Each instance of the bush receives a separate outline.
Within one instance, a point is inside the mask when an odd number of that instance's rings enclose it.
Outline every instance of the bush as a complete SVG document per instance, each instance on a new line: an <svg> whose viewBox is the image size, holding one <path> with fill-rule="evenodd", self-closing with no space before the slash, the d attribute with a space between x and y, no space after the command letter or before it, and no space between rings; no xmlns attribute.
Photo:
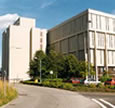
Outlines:
<svg viewBox="0 0 115 108"><path fill-rule="evenodd" d="M110 77L104 76L103 75L100 79L101 82L104 82L108 80L109 78L110 80Z"/></svg>
<svg viewBox="0 0 115 108"><path fill-rule="evenodd" d="M96 85L98 86L96 87L101 88L105 88L104 84L102 83L100 83Z"/></svg>
<svg viewBox="0 0 115 108"><path fill-rule="evenodd" d="M43 81L42 84L44 86L52 87L57 88L62 88L63 86L63 84L62 79L47 79Z"/></svg>
<svg viewBox="0 0 115 108"><path fill-rule="evenodd" d="M92 88L96 88L96 84L89 84L89 87Z"/></svg>
<svg viewBox="0 0 115 108"><path fill-rule="evenodd" d="M50 84L50 82L48 81L44 81L43 80L42 85L47 86L51 85Z"/></svg>
<svg viewBox="0 0 115 108"><path fill-rule="evenodd" d="M72 90L73 89L73 85L70 83L65 83L64 85L63 83L63 88L67 90Z"/></svg>
<svg viewBox="0 0 115 108"><path fill-rule="evenodd" d="M82 87L86 85L83 84L73 84L73 86L77 87L78 86Z"/></svg>
<svg viewBox="0 0 115 108"><path fill-rule="evenodd" d="M55 82L63 82L63 79L58 78L56 79L44 79L44 81Z"/></svg>
<svg viewBox="0 0 115 108"><path fill-rule="evenodd" d="M109 88L111 89L115 89L115 85L110 85Z"/></svg>

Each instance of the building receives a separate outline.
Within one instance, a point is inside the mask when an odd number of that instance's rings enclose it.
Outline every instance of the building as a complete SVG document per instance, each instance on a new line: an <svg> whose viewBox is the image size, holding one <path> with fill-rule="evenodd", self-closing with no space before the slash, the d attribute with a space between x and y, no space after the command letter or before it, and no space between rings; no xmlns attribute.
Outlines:
<svg viewBox="0 0 115 108"><path fill-rule="evenodd" d="M109 71L111 75L115 76L115 16L113 15L98 11L90 9L87 9L87 10L81 13L54 27L48 31L48 46L54 49L58 52L60 52L64 54L68 54L70 53L75 55L79 60L88 61L93 64L96 72L96 80L98 80L98 76L104 75L103 74L104 70L105 70Z"/></svg>
<svg viewBox="0 0 115 108"><path fill-rule="evenodd" d="M2 42L2 72L5 73L6 73L7 79L11 82L15 80L25 80L29 79L27 72L29 69L29 64L30 60L34 57L35 52L38 50L43 50L45 53L46 47L46 38L47 30L45 29L40 29L35 27L35 26L36 23L34 19L20 17L14 24L9 26L3 33Z"/></svg>

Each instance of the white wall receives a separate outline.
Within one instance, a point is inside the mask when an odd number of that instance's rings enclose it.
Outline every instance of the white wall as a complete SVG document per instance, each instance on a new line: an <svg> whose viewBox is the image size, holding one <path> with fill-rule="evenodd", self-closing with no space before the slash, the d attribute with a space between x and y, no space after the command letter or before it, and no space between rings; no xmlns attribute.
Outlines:
<svg viewBox="0 0 115 108"><path fill-rule="evenodd" d="M10 48L9 57L9 79L15 79L17 78L25 80L29 79L29 75L28 77L27 72L29 69L29 61L30 63L29 59L30 47L29 48L30 40L30 30L31 29L20 26L12 26L14 25L10 26L10 41L9 50Z"/></svg>
<svg viewBox="0 0 115 108"><path fill-rule="evenodd" d="M43 50L45 53L46 51L46 47L47 41L46 43L47 39L46 41L47 38L46 33L47 35L47 30L43 29L44 30L36 28L32 28L32 35L31 33L32 37L32 58L33 58L36 52L36 51L41 50ZM40 42L40 39L42 39L42 42ZM42 49L40 47L40 45L42 45ZM41 33L41 32L42 32L43 33ZM42 37L41 35L42 34Z"/></svg>

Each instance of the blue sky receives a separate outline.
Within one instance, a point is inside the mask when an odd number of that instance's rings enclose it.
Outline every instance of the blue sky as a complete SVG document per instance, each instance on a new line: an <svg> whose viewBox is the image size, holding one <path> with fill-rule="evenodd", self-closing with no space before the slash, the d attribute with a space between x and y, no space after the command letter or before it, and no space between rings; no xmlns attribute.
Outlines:
<svg viewBox="0 0 115 108"><path fill-rule="evenodd" d="M8 24L12 23L18 16L29 17L35 18L37 22L37 27L44 28L48 29L51 28L57 24L58 24L69 18L70 18L75 15L87 9L88 8L90 8L102 11L109 13L115 14L115 0L0 0L0 59L1 57L1 38L2 38L1 35L2 31L6 28Z"/></svg>

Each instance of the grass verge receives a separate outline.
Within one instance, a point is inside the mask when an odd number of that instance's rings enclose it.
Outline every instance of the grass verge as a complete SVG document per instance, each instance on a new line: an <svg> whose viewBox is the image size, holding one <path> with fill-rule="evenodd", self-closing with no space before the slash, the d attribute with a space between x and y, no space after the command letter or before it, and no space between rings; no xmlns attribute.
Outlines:
<svg viewBox="0 0 115 108"><path fill-rule="evenodd" d="M13 88L13 86L8 84L7 82L3 83L3 81L0 81L0 106L1 106L7 103L17 97L18 93L17 93L16 89Z"/></svg>

